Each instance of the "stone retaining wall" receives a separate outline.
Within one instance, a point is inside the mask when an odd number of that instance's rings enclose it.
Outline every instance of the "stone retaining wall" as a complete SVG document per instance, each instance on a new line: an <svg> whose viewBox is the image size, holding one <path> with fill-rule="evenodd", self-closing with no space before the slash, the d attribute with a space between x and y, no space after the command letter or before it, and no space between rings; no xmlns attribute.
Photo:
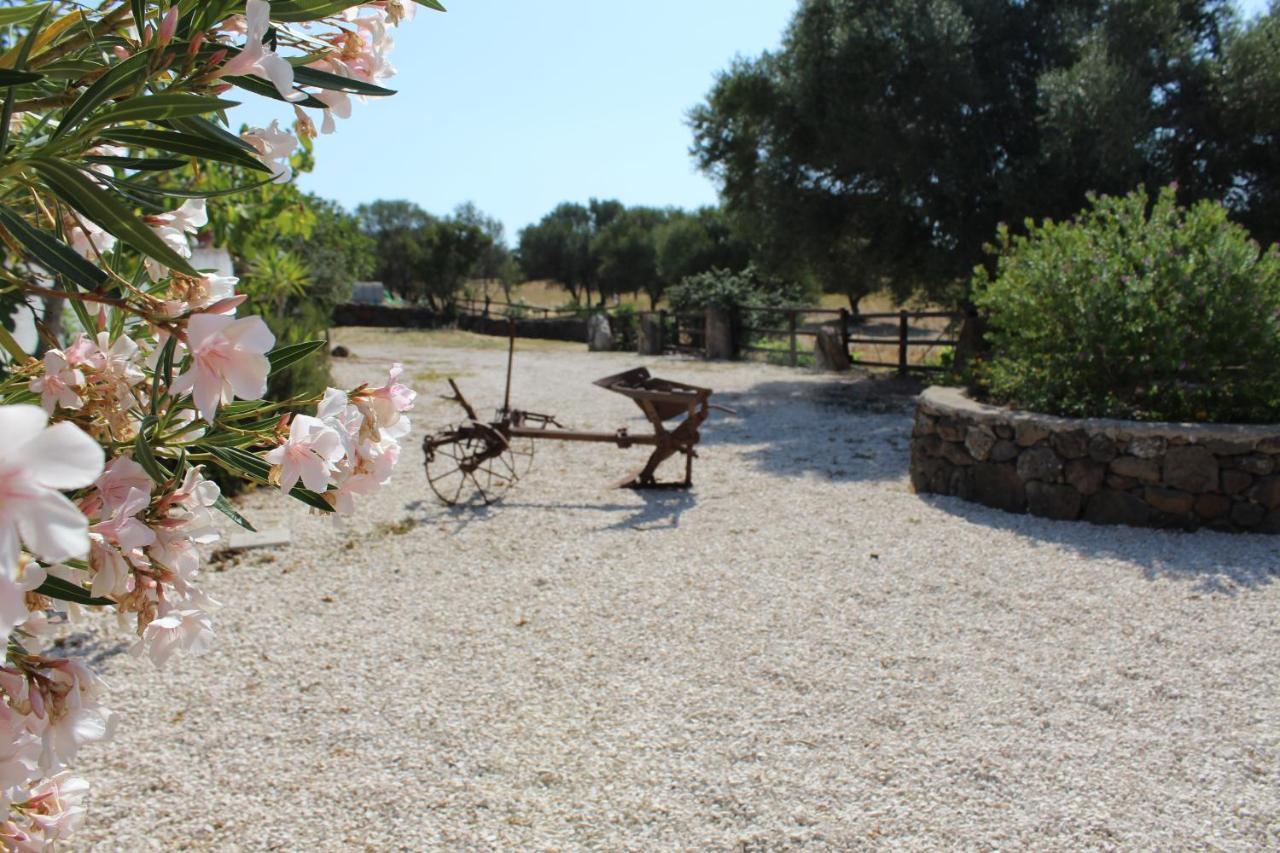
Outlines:
<svg viewBox="0 0 1280 853"><path fill-rule="evenodd" d="M1252 426L1146 423L1118 420L1057 418L976 403L956 388L928 388L919 399L912 442L911 479L916 491L952 495L1002 509L1059 519L1083 519L1100 524L1194 528L1205 526L1225 530L1280 533L1280 426Z"/></svg>

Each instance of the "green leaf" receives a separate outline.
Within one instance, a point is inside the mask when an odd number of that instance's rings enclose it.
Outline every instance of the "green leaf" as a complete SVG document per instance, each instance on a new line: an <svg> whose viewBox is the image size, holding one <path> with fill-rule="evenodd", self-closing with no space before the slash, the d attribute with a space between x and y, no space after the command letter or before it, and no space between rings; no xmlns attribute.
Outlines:
<svg viewBox="0 0 1280 853"><path fill-rule="evenodd" d="M128 209L107 192L65 161L43 158L33 158L27 162L38 171L47 186L68 204L109 232L138 251L183 274L195 277L200 275L187 260L178 255Z"/></svg>
<svg viewBox="0 0 1280 853"><path fill-rule="evenodd" d="M344 77L317 69L301 66L294 68L295 83L299 85L308 85L327 90L378 97L382 97L394 95L395 91L354 79Z"/></svg>
<svg viewBox="0 0 1280 853"><path fill-rule="evenodd" d="M201 117L186 117L179 119L174 119L163 123L168 126L180 131L239 148L252 156L256 156L256 149L247 142L218 124Z"/></svg>
<svg viewBox="0 0 1280 853"><path fill-rule="evenodd" d="M158 122L188 116L203 115L238 106L240 102L183 93L164 93L156 95L129 99L119 103L95 117L91 126L107 126L133 121L144 121Z"/></svg>
<svg viewBox="0 0 1280 853"><path fill-rule="evenodd" d="M257 183L240 185L218 190L187 190L166 186L154 186L129 179L100 175L105 182L109 183L126 195L138 193L169 198L210 198L238 194L261 187L274 182L274 178L267 178Z"/></svg>
<svg viewBox="0 0 1280 853"><path fill-rule="evenodd" d="M168 171L188 165L188 160L165 158L152 158L94 155L86 155L83 159L91 163L138 171Z"/></svg>
<svg viewBox="0 0 1280 853"><path fill-rule="evenodd" d="M43 266L51 272L63 276L88 290L97 290L107 278L104 272L82 257L61 240L49 233L36 228L11 209L0 205L0 224Z"/></svg>
<svg viewBox="0 0 1280 853"><path fill-rule="evenodd" d="M38 81L44 79L45 75L41 73L22 71L16 71L9 69L0 69L0 86L4 86L21 85Z"/></svg>
<svg viewBox="0 0 1280 853"><path fill-rule="evenodd" d="M117 602L107 598L95 598L81 586L57 577L49 575L34 592L52 599L90 606L111 606Z"/></svg>
<svg viewBox="0 0 1280 853"><path fill-rule="evenodd" d="M155 423L156 419L152 415L144 419L134 443L134 459L158 485L163 485L170 482L173 478L172 474L162 467L156 458L146 437L146 433Z"/></svg>
<svg viewBox="0 0 1280 853"><path fill-rule="evenodd" d="M200 445L196 449L212 456L225 468L233 473L237 473L263 485L269 485L270 465L257 455L240 449L205 445ZM333 509L320 494L297 485L289 494L296 499L316 509L331 513Z"/></svg>
<svg viewBox="0 0 1280 853"><path fill-rule="evenodd" d="M150 148L162 151L224 162L268 173L272 172L266 165L239 147L226 142L186 133L162 130L122 128L103 131L99 136L109 141L138 148Z"/></svg>
<svg viewBox="0 0 1280 853"><path fill-rule="evenodd" d="M228 517L239 526L251 532L257 532L256 528L243 516L235 510L225 496L220 495L213 507L218 510Z"/></svg>
<svg viewBox="0 0 1280 853"><path fill-rule="evenodd" d="M416 0L419 4L440 12L447 12L447 9L437 0Z"/></svg>
<svg viewBox="0 0 1280 853"><path fill-rule="evenodd" d="M270 373L274 374L305 358L326 346L325 340L315 340L279 347L268 354L268 358L270 362Z"/></svg>
<svg viewBox="0 0 1280 853"><path fill-rule="evenodd" d="M326 108L326 104L314 97L309 95L300 100L291 101L282 96L273 83L254 76L229 76L222 79L252 93L288 103L311 108L321 109Z"/></svg>
<svg viewBox="0 0 1280 853"><path fill-rule="evenodd" d="M271 19L283 22L300 22L314 20L334 14L347 8L352 4L339 0L277 0L272 4L271 13Z"/></svg>
<svg viewBox="0 0 1280 853"><path fill-rule="evenodd" d="M25 23L38 17L49 9L50 4L46 2L14 7L0 8L0 26L8 26Z"/></svg>
<svg viewBox="0 0 1280 853"><path fill-rule="evenodd" d="M14 70L19 71L26 65L30 52L41 31L49 13L50 6L47 2L39 12L37 17L19 48L14 61ZM8 151L8 142L17 88L9 85L6 93L3 109L0 113L0 156ZM47 114L43 121L49 120Z"/></svg>
<svg viewBox="0 0 1280 853"><path fill-rule="evenodd" d="M58 126L51 138L55 141L62 137L91 112L108 99L133 83L140 83L145 80L152 56L151 50L143 50L112 67L82 93L76 101L63 113Z"/></svg>

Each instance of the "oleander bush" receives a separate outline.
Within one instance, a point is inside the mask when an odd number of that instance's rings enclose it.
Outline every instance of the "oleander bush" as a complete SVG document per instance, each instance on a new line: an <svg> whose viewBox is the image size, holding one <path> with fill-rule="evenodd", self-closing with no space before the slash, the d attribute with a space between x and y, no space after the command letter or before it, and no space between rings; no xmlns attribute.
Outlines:
<svg viewBox="0 0 1280 853"><path fill-rule="evenodd" d="M1016 236L1001 227L994 275L979 267L973 281L975 300L989 321L990 357L974 369L980 388L998 401L1035 411L1078 417L1108 417L1158 421L1271 422L1280 416L1280 248L1262 249L1243 228L1229 221L1226 208L1207 201L1180 208L1171 186L1152 199L1142 190L1123 197L1090 197L1090 207L1070 222L1028 223L1028 234Z"/></svg>

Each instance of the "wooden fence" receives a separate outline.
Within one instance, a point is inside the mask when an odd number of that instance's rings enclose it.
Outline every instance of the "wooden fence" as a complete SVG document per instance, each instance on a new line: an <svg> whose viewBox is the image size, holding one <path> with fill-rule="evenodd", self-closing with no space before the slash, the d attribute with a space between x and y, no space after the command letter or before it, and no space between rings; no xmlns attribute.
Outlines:
<svg viewBox="0 0 1280 853"><path fill-rule="evenodd" d="M824 328L837 334L852 363L860 366L896 368L901 375L913 370L938 371L947 369L941 365L924 363L921 358L936 348L957 346L958 340L950 336L956 324L964 319L964 313L943 311L908 311L855 314L847 309L829 309L801 306L786 306L777 308L739 307L736 334L738 351L778 356L787 364L794 367L810 360L814 342ZM897 327L889 334L870 334L865 328L892 324ZM940 329L922 326L920 321L947 320ZM858 346L872 347L871 358L859 357ZM897 356L892 362L882 355L886 349Z"/></svg>

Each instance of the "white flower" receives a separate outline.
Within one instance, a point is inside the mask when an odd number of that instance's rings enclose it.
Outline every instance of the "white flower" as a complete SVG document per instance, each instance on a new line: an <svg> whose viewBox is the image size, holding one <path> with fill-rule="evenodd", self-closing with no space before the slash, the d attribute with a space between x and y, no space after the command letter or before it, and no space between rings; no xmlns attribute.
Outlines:
<svg viewBox="0 0 1280 853"><path fill-rule="evenodd" d="M265 459L274 466L273 477L287 493L301 480L306 488L316 492L322 492L326 490L332 465L343 456L342 442L338 433L318 418L298 414L292 420L289 439L266 455Z"/></svg>
<svg viewBox="0 0 1280 853"><path fill-rule="evenodd" d="M268 128L250 128L240 135L242 139L255 148L261 161L271 169L277 183L286 183L292 178L292 168L289 159L298 146L298 140L290 133L281 129L277 120L273 120Z"/></svg>
<svg viewBox="0 0 1280 853"><path fill-rule="evenodd" d="M265 78L273 83L282 97L289 101L302 100L306 96L294 89L294 71L292 65L263 42L270 25L270 3L265 0L247 0L245 18L246 42L239 54L231 58L219 71L218 76L234 76L251 74Z"/></svg>
<svg viewBox="0 0 1280 853"><path fill-rule="evenodd" d="M83 405L83 400L77 391L84 385L84 374L70 365L64 353L58 350L48 350L43 357L44 374L32 379L29 385L30 390L41 394L41 403L47 413L52 414L59 405L68 409L77 409Z"/></svg>
<svg viewBox="0 0 1280 853"><path fill-rule="evenodd" d="M175 211L148 217L154 231L175 253L184 258L189 258L193 255L188 235L196 235L208 222L205 199L193 199L188 201ZM167 274L168 268L148 256L146 263L148 273L153 281L158 281Z"/></svg>
<svg viewBox="0 0 1280 853"><path fill-rule="evenodd" d="M163 666L176 650L180 649L195 655L203 654L209 647L213 637L210 617L201 610L178 610L150 622L144 630L142 639L131 648L131 653L138 657L146 650L156 666Z"/></svg>
<svg viewBox="0 0 1280 853"><path fill-rule="evenodd" d="M82 513L61 491L89 487L103 470L105 458L101 446L73 424L59 423L48 427L48 415L36 405L0 406L0 484L0 562L14 568L18 563L20 544L43 560L56 562L81 556L88 550L88 522Z"/></svg>
<svg viewBox="0 0 1280 853"><path fill-rule="evenodd" d="M234 396L244 400L260 399L266 392L270 366L266 354L274 346L275 338L261 318L254 316L238 319L223 315L195 314L188 320L187 343L193 361L190 369L175 380L170 390L177 395L191 392L200 415L211 424L221 403L230 401Z"/></svg>

